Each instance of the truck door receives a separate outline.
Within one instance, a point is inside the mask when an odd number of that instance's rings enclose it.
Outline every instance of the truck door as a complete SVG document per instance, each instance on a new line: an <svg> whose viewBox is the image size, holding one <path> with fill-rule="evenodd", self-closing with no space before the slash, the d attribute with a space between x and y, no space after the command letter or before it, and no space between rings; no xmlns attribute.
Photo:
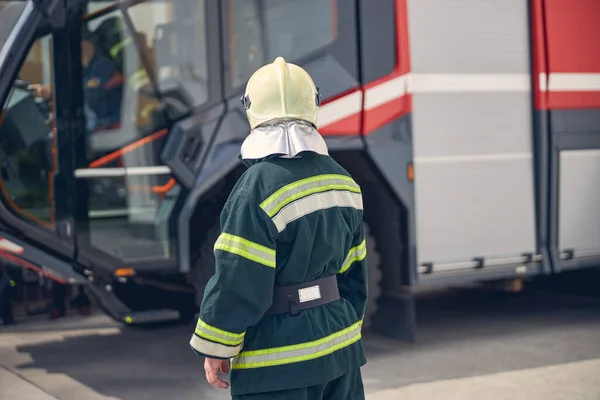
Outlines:
<svg viewBox="0 0 600 400"><path fill-rule="evenodd" d="M183 190L172 174L172 169L161 161L160 155L164 143L175 123L193 116L202 115L221 106L218 54L209 57L212 42L218 42L218 36L208 34L209 5L216 2L205 0L158 0L129 2L85 2L78 27L71 38L70 47L81 52L73 58L83 62L74 68L82 78L73 83L73 92L85 121L85 130L74 141L74 150L78 261L86 265L95 265L112 271L125 266L137 271L154 272L172 271L177 266L176 238L173 221Z"/></svg>
<svg viewBox="0 0 600 400"><path fill-rule="evenodd" d="M35 270L61 282L69 280L81 281L80 276L74 273L68 262L72 261L75 253L71 188L71 156L69 124L65 117L68 113L69 105L68 94L60 90L69 79L68 56L60 44L67 34L64 20L44 13L30 2L3 2L0 12L0 97L0 257Z"/></svg>
<svg viewBox="0 0 600 400"><path fill-rule="evenodd" d="M501 270L533 271L537 268L522 269L521 265L531 260L541 261L541 247L536 226L536 199L534 185L534 145L532 141L532 118L528 2L458 1L408 1L408 10L411 74L413 145L415 184L417 262L425 277L434 278L439 272L447 276L483 267L492 275Z"/></svg>
<svg viewBox="0 0 600 400"><path fill-rule="evenodd" d="M600 140L600 26L599 22L600 2L593 0L585 0L574 2L551 0L534 0L532 4L534 59L534 71L537 75L535 97L541 137L546 138L550 148L548 196L549 200L549 250L554 271L598 266L600 261Z"/></svg>

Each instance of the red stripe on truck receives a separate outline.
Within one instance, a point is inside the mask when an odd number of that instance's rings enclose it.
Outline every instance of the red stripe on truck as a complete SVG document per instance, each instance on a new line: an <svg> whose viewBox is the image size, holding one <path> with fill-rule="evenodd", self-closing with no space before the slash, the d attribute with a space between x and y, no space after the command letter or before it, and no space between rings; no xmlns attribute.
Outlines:
<svg viewBox="0 0 600 400"><path fill-rule="evenodd" d="M537 107L547 107L552 109L593 108L600 108L600 73L554 73L549 76L543 73L534 78L527 74L444 74L440 73L430 74L419 74L409 73L381 80L375 85L370 85L365 89L351 93L326 104L321 108L319 121L325 121L319 125L319 131L324 135L356 135L361 132L367 135L396 119L412 111L412 93L500 93L524 91L532 91L540 99L545 99L543 103L538 103ZM363 112L362 130L358 130L362 108Z"/></svg>
<svg viewBox="0 0 600 400"><path fill-rule="evenodd" d="M534 104L537 109L567 109L600 108L600 25L597 20L600 13L600 1L596 0L531 0L533 54L533 70L540 80L534 80Z"/></svg>

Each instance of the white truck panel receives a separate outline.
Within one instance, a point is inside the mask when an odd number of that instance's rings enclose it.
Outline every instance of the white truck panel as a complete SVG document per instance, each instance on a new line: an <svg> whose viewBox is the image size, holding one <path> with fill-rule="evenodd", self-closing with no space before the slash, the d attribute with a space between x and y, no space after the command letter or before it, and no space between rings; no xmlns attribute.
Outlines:
<svg viewBox="0 0 600 400"><path fill-rule="evenodd" d="M523 170L529 168L532 162L531 155L515 153L514 157L498 158L467 158L444 162L416 162L416 178L419 182L416 194L417 220L417 244L419 261L446 264L463 262L479 256L492 259L518 256L524 252L533 252L535 246L533 213L535 209L530 191L533 184L531 174L522 174Z"/></svg>
<svg viewBox="0 0 600 400"><path fill-rule="evenodd" d="M408 0L408 19L412 72L479 73L529 73L529 47L528 2L523 0Z"/></svg>
<svg viewBox="0 0 600 400"><path fill-rule="evenodd" d="M415 166L415 180L417 263L430 262L437 264L463 264L478 256L487 259L517 258L524 252L536 253L535 204L533 177L532 113L528 18L528 3L521 0L464 0L458 1L436 0L408 0L410 46L413 81L413 150ZM456 79L456 85L444 81Z"/></svg>
<svg viewBox="0 0 600 400"><path fill-rule="evenodd" d="M565 250L574 250L575 256L598 255L600 251L600 150L564 150L560 152L559 193L559 231L558 250L561 252Z"/></svg>

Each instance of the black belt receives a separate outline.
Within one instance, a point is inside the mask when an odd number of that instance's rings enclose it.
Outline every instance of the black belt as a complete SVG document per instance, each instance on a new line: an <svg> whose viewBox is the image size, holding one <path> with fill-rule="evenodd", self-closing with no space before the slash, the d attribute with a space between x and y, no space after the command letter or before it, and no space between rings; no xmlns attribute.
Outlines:
<svg viewBox="0 0 600 400"><path fill-rule="evenodd" d="M299 284L280 287L275 287L274 292L272 305L265 315L270 315L290 313L292 315L298 315L300 311L332 302L340 298L336 274L320 279Z"/></svg>

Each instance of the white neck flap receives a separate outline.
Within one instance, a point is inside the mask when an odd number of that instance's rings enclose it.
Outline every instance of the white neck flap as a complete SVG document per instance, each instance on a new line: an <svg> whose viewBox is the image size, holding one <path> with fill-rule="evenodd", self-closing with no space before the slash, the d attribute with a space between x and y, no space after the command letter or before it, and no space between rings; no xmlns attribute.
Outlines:
<svg viewBox="0 0 600 400"><path fill-rule="evenodd" d="M315 128L310 124L301 120L293 119L279 120L261 125L252 130L241 146L241 155L242 159L260 159L272 155L278 155L285 158L291 158L296 156L302 152L309 151L324 155L328 155L328 151L327 146L323 138Z"/></svg>

